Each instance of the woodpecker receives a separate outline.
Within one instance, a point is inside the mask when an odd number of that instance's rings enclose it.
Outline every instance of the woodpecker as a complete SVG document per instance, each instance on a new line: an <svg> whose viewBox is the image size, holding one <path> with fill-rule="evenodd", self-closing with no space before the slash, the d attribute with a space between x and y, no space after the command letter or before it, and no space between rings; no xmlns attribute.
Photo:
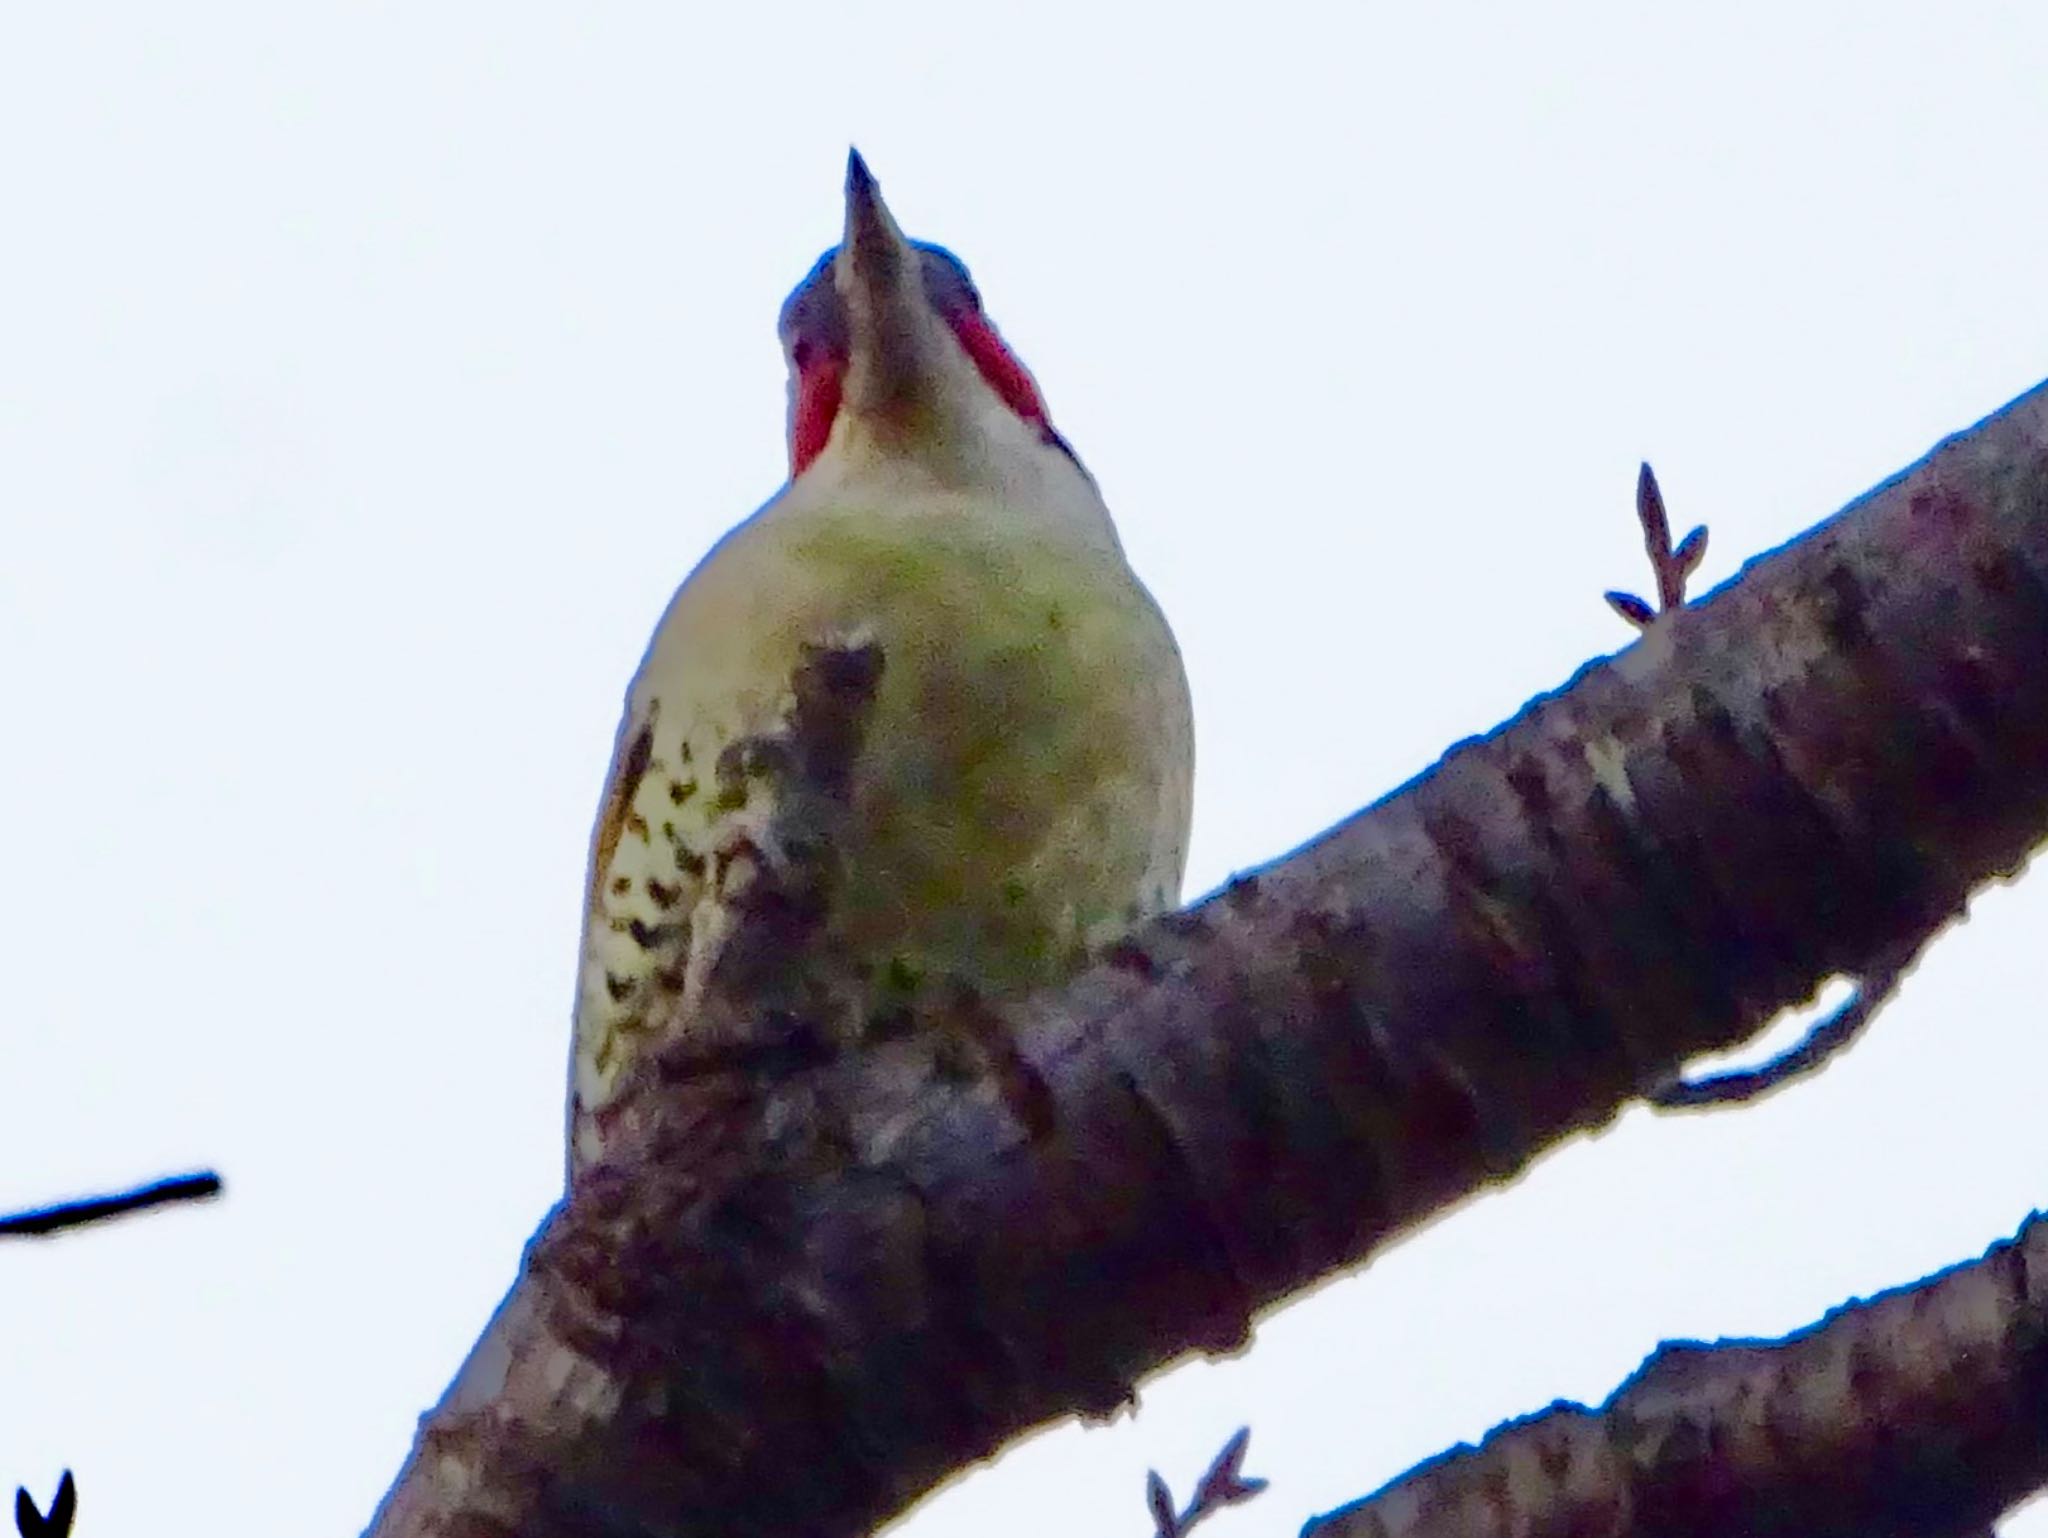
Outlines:
<svg viewBox="0 0 2048 1538"><path fill-rule="evenodd" d="M777 721L806 646L854 636L879 646L883 668L848 790L848 823L831 923L865 969L910 991L945 980L997 1000L1068 976L1095 946L1178 901L1190 824L1193 747L1190 696L1180 653L1159 607L1131 569L1096 484L1051 422L1038 386L992 325L966 267L945 248L904 238L857 151L848 157L843 234L787 299L778 325L789 369L788 483L704 556L667 605L630 687L592 845L575 1023L569 1145L570 1173L603 1155L597 1112L638 1055L665 1032L689 1029L682 997L706 868L738 815L711 783L722 747Z"/></svg>

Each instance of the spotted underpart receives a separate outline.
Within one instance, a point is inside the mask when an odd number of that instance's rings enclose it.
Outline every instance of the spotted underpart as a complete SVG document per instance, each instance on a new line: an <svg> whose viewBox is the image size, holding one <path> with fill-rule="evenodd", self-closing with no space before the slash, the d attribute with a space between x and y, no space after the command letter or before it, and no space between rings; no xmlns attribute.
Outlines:
<svg viewBox="0 0 2048 1538"><path fill-rule="evenodd" d="M698 796L694 746L685 740L666 741L664 753L656 750L660 715L658 703L625 741L599 828L594 858L602 877L593 883L587 931L586 988L602 989L602 1000L583 999L578 1014L598 1012L607 1023L606 1033L594 1042L593 1067L604 1077L614 1073L631 1042L646 1036L650 1019L682 993L691 929L691 900L704 870L709 834L705 819L687 810Z"/></svg>

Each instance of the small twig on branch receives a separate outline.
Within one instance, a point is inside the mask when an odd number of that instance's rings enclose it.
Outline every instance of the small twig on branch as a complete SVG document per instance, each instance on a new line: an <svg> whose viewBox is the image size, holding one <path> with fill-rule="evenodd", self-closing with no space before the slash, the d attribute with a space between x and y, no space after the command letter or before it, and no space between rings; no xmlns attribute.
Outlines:
<svg viewBox="0 0 2048 1538"><path fill-rule="evenodd" d="M1203 1519L1224 1507L1248 1500L1266 1488L1268 1482L1262 1478L1243 1476L1240 1466L1249 1442L1249 1427L1241 1428L1227 1442L1202 1477L1186 1509L1177 1513L1169 1487L1155 1470L1147 1474L1147 1501L1154 1523L1154 1538L1182 1538Z"/></svg>
<svg viewBox="0 0 2048 1538"><path fill-rule="evenodd" d="M1623 591L1609 591L1604 595L1611 608L1639 630L1646 629L1660 615L1684 607L1687 582L1705 556L1709 535L1705 526L1694 527L1675 547L1671 543L1669 520L1657 481L1649 464L1644 461L1639 470L1636 505L1655 584L1657 603L1655 608L1636 595Z"/></svg>
<svg viewBox="0 0 2048 1538"><path fill-rule="evenodd" d="M2048 1219L2037 1216L1981 1258L1834 1313L1781 1341L1668 1344L1597 1410L1566 1403L1495 1430L1481 1444L1437 1456L1364 1499L1305 1525L1302 1538L1477 1538L1569 1533L1614 1538L1691 1533L1899 1534L1922 1538L1971 1538L2048 1479L2048 1417L2042 1414L2048 1359Z"/></svg>
<svg viewBox="0 0 2048 1538"><path fill-rule="evenodd" d="M1869 968L1856 983L1854 993L1838 1009L1812 1027L1795 1046L1754 1068L1725 1071L1696 1079L1681 1079L1645 1097L1653 1108L1665 1111L1692 1111L1751 1103L1793 1082L1816 1073L1857 1040L1892 997L1924 947L1924 941L1904 946Z"/></svg>
<svg viewBox="0 0 2048 1538"><path fill-rule="evenodd" d="M826 922L840 872L842 830L852 777L884 666L882 648L871 640L805 645L792 677L789 713L776 731L736 741L721 754L715 770L722 790L729 786L743 804L758 804L762 814L751 834L741 834L741 847L720 851L697 929L684 1009L701 1010L715 1001L746 1015L760 1010L766 988L783 991L773 1002L787 1006L792 985L804 979L793 961L809 949Z"/></svg>
<svg viewBox="0 0 2048 1538"><path fill-rule="evenodd" d="M69 1538L76 1510L76 1489L72 1473L68 1469L63 1472L48 1514L43 1513L25 1487L18 1487L15 1508L17 1530L21 1538Z"/></svg>
<svg viewBox="0 0 2048 1538"><path fill-rule="evenodd" d="M0 1237L40 1237L168 1204L211 1199L220 1194L224 1186L218 1173L208 1170L167 1178L126 1192L65 1203L0 1217Z"/></svg>

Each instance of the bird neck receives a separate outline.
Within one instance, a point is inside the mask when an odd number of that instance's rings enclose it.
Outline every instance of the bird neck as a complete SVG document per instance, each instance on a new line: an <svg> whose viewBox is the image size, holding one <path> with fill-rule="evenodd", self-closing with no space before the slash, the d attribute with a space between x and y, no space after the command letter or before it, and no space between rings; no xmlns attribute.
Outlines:
<svg viewBox="0 0 2048 1538"><path fill-rule="evenodd" d="M853 501L894 506L972 508L1007 521L1019 534L1073 541L1121 552L1113 524L1096 484L1070 453L1047 437L1043 428L1018 417L974 375L964 390L944 392L920 411L885 414L843 411L824 450L789 488L804 501L818 504Z"/></svg>

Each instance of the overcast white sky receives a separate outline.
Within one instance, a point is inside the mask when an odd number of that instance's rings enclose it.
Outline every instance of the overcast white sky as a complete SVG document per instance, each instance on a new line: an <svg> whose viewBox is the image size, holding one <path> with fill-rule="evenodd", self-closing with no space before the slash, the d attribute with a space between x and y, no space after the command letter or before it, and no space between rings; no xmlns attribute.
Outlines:
<svg viewBox="0 0 2048 1538"><path fill-rule="evenodd" d="M626 678L672 585L782 477L779 300L836 232L845 145L861 144L906 228L959 249L1117 513L1129 550L1181 634L1198 705L1195 891L1283 851L1629 638L1598 594L1647 583L1629 501L1638 459L1657 465L1678 525L1710 521L1714 583L2047 374L2048 10L2020 5L1439 6L1082 7L1032 7L278 6L9 6L0 31L0 1210L212 1162L227 1201L0 1253L0 1491L78 1471L81 1533L307 1538L359 1530L556 1192L568 1008L587 835ZM1238 1423L1273 1491L1210 1531L1277 1534L1510 1415L1609 1392L1661 1338L1784 1332L1837 1303L1978 1252L2044 1200L2048 885L1988 892L1846 1063L1757 1110L1674 1122L1637 1114L1265 1323L1247 1355L1168 1373L1111 1429L1056 1428L941 1493L903 1533L1143 1533L1146 1466L1185 1486ZM2048 1507L2008 1528L2048 1536Z"/></svg>

